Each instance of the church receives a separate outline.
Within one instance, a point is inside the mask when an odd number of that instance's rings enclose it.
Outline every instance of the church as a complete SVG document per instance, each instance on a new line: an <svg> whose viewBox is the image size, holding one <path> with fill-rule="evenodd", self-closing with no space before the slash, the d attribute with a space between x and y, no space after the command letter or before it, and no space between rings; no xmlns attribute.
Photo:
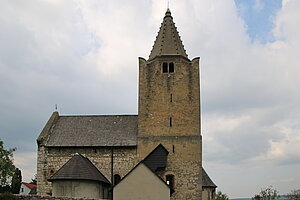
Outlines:
<svg viewBox="0 0 300 200"><path fill-rule="evenodd" d="M187 55L169 9L165 15L152 49L148 59L139 57L139 74L138 115L61 115L57 112L53 113L37 139L38 149L37 174L37 194L43 196L57 196L80 197L100 199L141 199L202 200L210 200L214 198L216 186L202 167L202 144L200 112L200 95L199 56L190 60Z"/></svg>

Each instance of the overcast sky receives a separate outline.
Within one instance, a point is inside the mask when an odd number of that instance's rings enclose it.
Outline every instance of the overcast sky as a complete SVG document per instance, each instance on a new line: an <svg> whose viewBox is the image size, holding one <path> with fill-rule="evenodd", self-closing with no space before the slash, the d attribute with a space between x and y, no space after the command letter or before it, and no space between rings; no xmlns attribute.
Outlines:
<svg viewBox="0 0 300 200"><path fill-rule="evenodd" d="M261 189L271 185L284 194L300 187L300 50L300 0L172 0L170 6L173 17L190 59L201 56L201 93L203 149L203 165L220 190L232 197L251 197ZM129 1L79 0L39 0L0 0L0 138L4 141L6 148L17 147L14 157L14 161L17 167L21 168L24 180L29 182L36 172L36 139L57 105L60 114L137 114L138 64L138 57L148 58L167 6L167 0L133 0Z"/></svg>

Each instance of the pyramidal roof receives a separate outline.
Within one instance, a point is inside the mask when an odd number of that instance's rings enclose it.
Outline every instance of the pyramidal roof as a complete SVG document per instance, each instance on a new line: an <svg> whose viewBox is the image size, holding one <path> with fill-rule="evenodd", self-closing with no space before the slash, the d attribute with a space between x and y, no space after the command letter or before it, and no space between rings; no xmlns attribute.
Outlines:
<svg viewBox="0 0 300 200"><path fill-rule="evenodd" d="M167 9L166 13L155 41L152 50L150 54L149 59L150 60L156 57L156 56L169 55L180 55L186 58L188 58L188 57L185 50L174 22L173 23L173 18L169 9Z"/></svg>
<svg viewBox="0 0 300 200"><path fill-rule="evenodd" d="M55 173L54 172L53 176L48 179L48 181L61 180L90 180L103 182L109 184L111 183L106 179L106 178L93 164L89 159L85 157L78 153L76 153L72 158Z"/></svg>

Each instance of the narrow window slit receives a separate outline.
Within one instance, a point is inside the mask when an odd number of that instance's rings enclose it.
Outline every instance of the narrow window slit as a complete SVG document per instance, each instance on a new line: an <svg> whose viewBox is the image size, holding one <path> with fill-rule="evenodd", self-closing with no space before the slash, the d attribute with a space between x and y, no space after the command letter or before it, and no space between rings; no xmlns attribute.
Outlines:
<svg viewBox="0 0 300 200"><path fill-rule="evenodd" d="M113 184L115 185L119 183L121 179L121 176L119 174L115 174L114 177L114 183Z"/></svg>
<svg viewBox="0 0 300 200"><path fill-rule="evenodd" d="M162 68L163 73L168 73L168 64L167 63L163 63Z"/></svg>
<svg viewBox="0 0 300 200"><path fill-rule="evenodd" d="M169 73L173 73L174 71L174 63L170 62L172 63L169 63Z"/></svg>
<svg viewBox="0 0 300 200"><path fill-rule="evenodd" d="M172 191L174 191L174 185L175 187L174 180L174 175L170 174L169 174L167 175L166 176L166 183L168 184Z"/></svg>
<svg viewBox="0 0 300 200"><path fill-rule="evenodd" d="M170 127L172 127L172 117L170 117Z"/></svg>
<svg viewBox="0 0 300 200"><path fill-rule="evenodd" d="M174 95L170 94L170 102L173 102L173 96Z"/></svg>

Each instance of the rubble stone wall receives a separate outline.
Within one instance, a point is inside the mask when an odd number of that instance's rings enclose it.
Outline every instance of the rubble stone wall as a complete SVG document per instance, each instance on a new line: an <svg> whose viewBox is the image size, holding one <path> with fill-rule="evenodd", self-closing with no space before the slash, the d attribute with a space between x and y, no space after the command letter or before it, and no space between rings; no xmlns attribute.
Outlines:
<svg viewBox="0 0 300 200"><path fill-rule="evenodd" d="M61 197L54 197L46 196L30 195L17 195L18 199L21 200L95 200L95 199L91 199L79 198ZM98 200L106 200L104 199L97 199Z"/></svg>
<svg viewBox="0 0 300 200"><path fill-rule="evenodd" d="M113 149L110 147L100 147L76 148L72 147L66 148L51 148L43 146L39 146L38 150L37 177L37 194L43 196L51 196L52 192L52 183L47 181L48 177L49 178L67 162L75 153L79 153L86 157L90 159L91 161L108 180L111 181L111 171L112 151L113 153L113 173L118 174L122 177L126 175L136 164L136 147L114 147Z"/></svg>

